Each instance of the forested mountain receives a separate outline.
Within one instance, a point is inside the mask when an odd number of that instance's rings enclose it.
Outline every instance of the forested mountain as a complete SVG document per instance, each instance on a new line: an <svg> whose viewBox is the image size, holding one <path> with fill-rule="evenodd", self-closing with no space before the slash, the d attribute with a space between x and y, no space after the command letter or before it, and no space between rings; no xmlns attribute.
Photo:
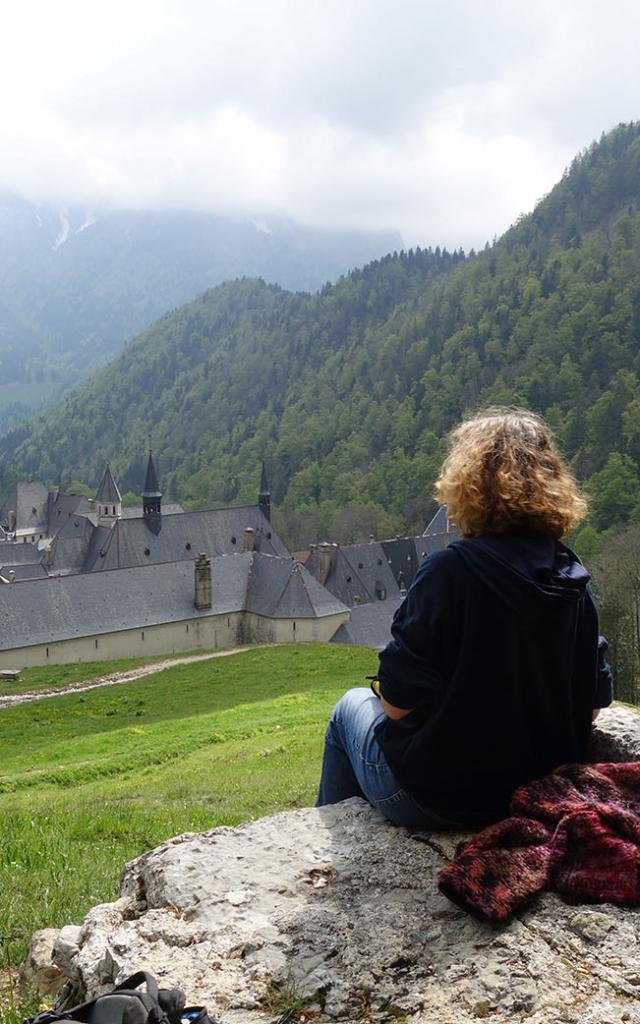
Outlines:
<svg viewBox="0 0 640 1024"><path fill-rule="evenodd" d="M471 257L419 250L381 259L313 296L295 295L251 279L224 284L161 320L127 347L123 354L53 412L0 439L0 457L6 483L12 471L29 472L64 484L74 477L92 485L109 458L125 489L140 488L147 435L151 432L166 492L175 499L206 504L253 498L264 457L285 528L296 543L323 536L336 539L421 528L432 509L431 494L445 433L467 410L491 403L520 403L545 413L592 496L592 525L599 530L640 515L640 124L621 125L577 158L550 195L492 246Z"/></svg>
<svg viewBox="0 0 640 1024"><path fill-rule="evenodd" d="M80 207L60 209L44 204L33 204L9 195L0 195L0 431L43 401L50 403L120 351L126 340L167 312L221 281L243 275L256 275L288 288L315 290L347 270L401 244L395 233L367 233L324 231L302 227L284 218L234 220L202 212L174 211L90 211Z"/></svg>

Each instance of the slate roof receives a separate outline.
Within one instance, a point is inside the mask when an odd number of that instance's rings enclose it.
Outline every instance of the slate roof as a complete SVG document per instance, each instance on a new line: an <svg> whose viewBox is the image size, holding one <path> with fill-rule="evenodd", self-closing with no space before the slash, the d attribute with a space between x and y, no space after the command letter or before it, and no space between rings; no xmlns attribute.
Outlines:
<svg viewBox="0 0 640 1024"><path fill-rule="evenodd" d="M49 492L48 499L48 532L53 536L60 530L71 514L89 513L94 506L85 496L55 492Z"/></svg>
<svg viewBox="0 0 640 1024"><path fill-rule="evenodd" d="M272 618L311 618L345 611L345 605L324 587L301 565L291 558L282 558L254 553L249 575L246 606L247 610Z"/></svg>
<svg viewBox="0 0 640 1024"><path fill-rule="evenodd" d="M143 497L161 497L156 471L151 451L150 450L149 454L143 493Z"/></svg>
<svg viewBox="0 0 640 1024"><path fill-rule="evenodd" d="M42 558L42 553L38 548L36 544L30 542L26 543L13 541L0 541L0 566L14 566L24 564L39 564Z"/></svg>
<svg viewBox="0 0 640 1024"><path fill-rule="evenodd" d="M6 531L9 526L8 517L10 510L16 513L16 531L29 530L35 532L47 533L48 521L48 499L49 493L44 484L39 481L22 481L13 485L0 510L0 523Z"/></svg>
<svg viewBox="0 0 640 1024"><path fill-rule="evenodd" d="M113 477L109 464L107 464L95 498L96 503L110 504L122 502L121 495L118 487Z"/></svg>
<svg viewBox="0 0 640 1024"><path fill-rule="evenodd" d="M342 624L332 638L331 642L380 649L385 646L391 638L390 630L393 617L401 602L400 596L388 600L352 607L350 620Z"/></svg>
<svg viewBox="0 0 640 1024"><path fill-rule="evenodd" d="M342 601L351 607L379 601L381 591L385 600L401 594L409 587L421 563L427 555L446 546L458 537L457 530L450 525L449 532L431 533L415 537L398 538L356 545L330 545L331 566L324 585ZM322 556L319 548L313 548L304 563L311 573L318 579L322 578L320 569Z"/></svg>
<svg viewBox="0 0 640 1024"><path fill-rule="evenodd" d="M50 545L51 556L50 567L50 572L57 573L78 573L82 572L95 535L109 536L109 529L104 527L97 527L88 516L80 514L68 516L66 521L59 530Z"/></svg>
<svg viewBox="0 0 640 1024"><path fill-rule="evenodd" d="M185 512L180 515L163 516L161 531L156 535L152 533L143 519L123 519L116 522L110 533L104 556L85 563L84 571L118 568L195 558L199 552L205 552L211 557L243 551L245 527L250 527L254 530L253 544L261 553L285 556L290 554L257 505L200 511Z"/></svg>
<svg viewBox="0 0 640 1024"><path fill-rule="evenodd" d="M307 618L347 611L343 605L320 588L303 567L296 565L291 558L281 558L253 552L212 558L212 609L198 610L194 604L194 565L188 560L97 573L47 577L39 580L26 580L0 586L0 651L100 634L245 610L271 616Z"/></svg>
<svg viewBox="0 0 640 1024"><path fill-rule="evenodd" d="M375 585L379 583L388 597L398 593L398 585L390 568L383 544L373 542L364 544L344 546L331 545L331 567L324 585L345 604L352 606L358 603L365 603L379 600ZM319 549L313 549L305 563L306 568L317 578L321 578L320 573L321 555Z"/></svg>
<svg viewBox="0 0 640 1024"><path fill-rule="evenodd" d="M141 506L133 507L122 507L121 514L121 518L126 519L136 518L143 519L143 510ZM179 503L162 503L162 516L174 515L179 514L184 514L184 509Z"/></svg>
<svg viewBox="0 0 640 1024"><path fill-rule="evenodd" d="M47 577L47 571L42 563L23 563L21 564L4 565L0 564L0 576L6 580L10 580L12 573L14 580Z"/></svg>
<svg viewBox="0 0 640 1024"><path fill-rule="evenodd" d="M439 506L437 511L430 522L424 530L423 536L428 536L436 534L444 534L452 531L457 532L455 527L448 518L448 514L447 505Z"/></svg>
<svg viewBox="0 0 640 1024"><path fill-rule="evenodd" d="M382 542L382 547L390 568L398 587L406 589L410 584L419 566L420 560L417 555L415 542L413 538L398 538Z"/></svg>

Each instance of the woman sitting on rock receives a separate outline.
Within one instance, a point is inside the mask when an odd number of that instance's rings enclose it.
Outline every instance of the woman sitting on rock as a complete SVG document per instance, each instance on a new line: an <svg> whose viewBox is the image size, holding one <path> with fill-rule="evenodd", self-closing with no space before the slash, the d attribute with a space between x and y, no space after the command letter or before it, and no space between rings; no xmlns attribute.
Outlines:
<svg viewBox="0 0 640 1024"><path fill-rule="evenodd" d="M528 411L497 409L463 423L452 434L450 451L436 485L439 504L445 504L462 537L425 559L392 623L392 640L381 653L377 678L371 688L351 689L334 708L326 736L318 806L360 795L397 824L436 829L482 825L506 816L513 789L566 763L585 761L593 717L612 700L611 674L603 656L607 643L598 635L598 614L587 584L590 577L575 554L560 541L586 514L586 504L544 421Z"/></svg>

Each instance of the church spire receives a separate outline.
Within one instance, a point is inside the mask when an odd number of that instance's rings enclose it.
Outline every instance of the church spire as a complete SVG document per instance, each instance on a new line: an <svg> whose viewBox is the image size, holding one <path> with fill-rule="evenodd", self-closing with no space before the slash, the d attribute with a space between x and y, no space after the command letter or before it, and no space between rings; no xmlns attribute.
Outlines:
<svg viewBox="0 0 640 1024"><path fill-rule="evenodd" d="M161 506L162 494L159 487L157 475L152 454L151 446L149 446L149 454L144 487L142 495L143 509L143 517L149 530L157 535L161 529Z"/></svg>
<svg viewBox="0 0 640 1024"><path fill-rule="evenodd" d="M258 498L258 507L268 521L270 521L271 515L271 497L264 460L262 463L260 488Z"/></svg>
<svg viewBox="0 0 640 1024"><path fill-rule="evenodd" d="M112 522L121 517L122 513L122 500L120 492L111 471L110 464L107 463L95 498L95 502L99 519L107 523Z"/></svg>

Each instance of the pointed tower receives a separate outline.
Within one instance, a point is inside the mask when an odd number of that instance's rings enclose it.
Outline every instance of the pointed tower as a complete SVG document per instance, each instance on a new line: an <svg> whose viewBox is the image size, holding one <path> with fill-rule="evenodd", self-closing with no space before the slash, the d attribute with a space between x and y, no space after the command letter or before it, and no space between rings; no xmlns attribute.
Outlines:
<svg viewBox="0 0 640 1024"><path fill-rule="evenodd" d="M150 447L144 489L142 494L143 510L143 518L149 530L156 535L161 531L161 504L162 494L160 491L156 472L153 460L151 448Z"/></svg>
<svg viewBox="0 0 640 1024"><path fill-rule="evenodd" d="M270 521L271 513L271 496L267 478L265 465L263 461L262 463L261 480L258 498L258 506L268 521Z"/></svg>
<svg viewBox="0 0 640 1024"><path fill-rule="evenodd" d="M110 525L122 517L122 498L118 487L113 477L109 464L107 464L95 498L96 511L101 525Z"/></svg>

